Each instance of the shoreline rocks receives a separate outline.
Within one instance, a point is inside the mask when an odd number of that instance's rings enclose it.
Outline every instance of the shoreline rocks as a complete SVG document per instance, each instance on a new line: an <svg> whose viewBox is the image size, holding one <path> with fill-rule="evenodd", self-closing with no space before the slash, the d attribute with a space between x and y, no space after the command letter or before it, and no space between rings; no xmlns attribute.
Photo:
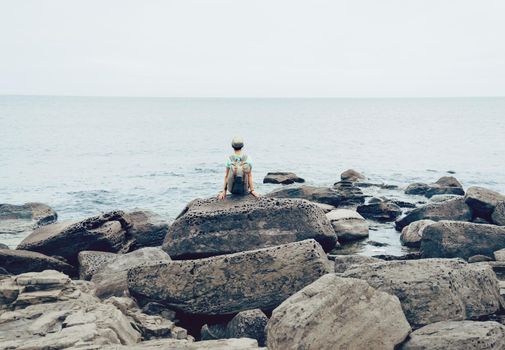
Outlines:
<svg viewBox="0 0 505 350"><path fill-rule="evenodd" d="M319 244L312 239L268 248L195 260L181 260L133 268L128 271L128 284L130 293L138 299L154 300L189 314L224 315L257 308L264 310L273 309L289 296L326 273L332 272L334 268Z"/></svg>
<svg viewBox="0 0 505 350"><path fill-rule="evenodd" d="M339 242L345 242L367 238L369 235L369 226L365 219L360 214L355 211L347 209L338 209L328 212L326 215L334 230Z"/></svg>
<svg viewBox="0 0 505 350"><path fill-rule="evenodd" d="M367 179L366 178L364 175L353 169L349 169L341 173L341 180L344 181L357 182L363 180Z"/></svg>
<svg viewBox="0 0 505 350"><path fill-rule="evenodd" d="M425 219L421 220L415 221L404 227L401 232L400 239L402 245L409 247L415 248L419 248L421 244L423 233L427 226L436 222L432 220Z"/></svg>
<svg viewBox="0 0 505 350"><path fill-rule="evenodd" d="M0 249L0 267L3 268L10 273L14 275L30 272L40 272L46 270L54 270L59 271L71 276L75 276L76 272L74 267L64 262L49 256L40 253L24 250L20 250Z"/></svg>
<svg viewBox="0 0 505 350"><path fill-rule="evenodd" d="M196 200L190 203L181 215L174 222L170 227L163 243L163 249L174 259L181 259L205 257L245 251L303 240L312 238L319 242L326 251L331 250L336 244L337 238L331 225L321 209L316 205L307 201L298 199L252 198L232 197L222 201L213 198Z"/></svg>
<svg viewBox="0 0 505 350"><path fill-rule="evenodd" d="M465 195L465 202L471 207L473 211L475 216L482 218L490 222L492 221L491 217L496 206L501 202L505 202L505 196L497 192L481 187L473 186L475 187L470 187Z"/></svg>
<svg viewBox="0 0 505 350"><path fill-rule="evenodd" d="M306 181L302 178L298 177L295 173L289 172L268 172L264 179L263 178L263 183L277 184L281 184L286 185L296 183L303 183Z"/></svg>
<svg viewBox="0 0 505 350"><path fill-rule="evenodd" d="M357 212L367 219L382 222L393 221L401 215L402 211L400 207L390 201L386 201L380 200L381 201L360 205L357 208Z"/></svg>
<svg viewBox="0 0 505 350"><path fill-rule="evenodd" d="M457 195L461 196L465 194L465 193L461 184L455 177L449 176L443 176L438 180L434 183L430 184L420 183L413 183L408 186L405 190L405 194L412 195L422 195L428 198L430 198L436 195Z"/></svg>
<svg viewBox="0 0 505 350"><path fill-rule="evenodd" d="M53 223L57 221L57 213L49 206L43 203L32 202L21 205L0 204L0 234L6 234L19 235L30 232L37 227Z"/></svg>

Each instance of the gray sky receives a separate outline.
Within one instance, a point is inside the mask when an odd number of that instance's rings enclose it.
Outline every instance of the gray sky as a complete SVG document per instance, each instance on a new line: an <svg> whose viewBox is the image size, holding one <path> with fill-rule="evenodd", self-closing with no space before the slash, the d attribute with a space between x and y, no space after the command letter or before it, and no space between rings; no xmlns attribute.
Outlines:
<svg viewBox="0 0 505 350"><path fill-rule="evenodd" d="M218 0L142 1L0 0L0 94L112 95L145 96L349 97L416 96L505 96L505 0L366 0L332 1Z"/></svg>

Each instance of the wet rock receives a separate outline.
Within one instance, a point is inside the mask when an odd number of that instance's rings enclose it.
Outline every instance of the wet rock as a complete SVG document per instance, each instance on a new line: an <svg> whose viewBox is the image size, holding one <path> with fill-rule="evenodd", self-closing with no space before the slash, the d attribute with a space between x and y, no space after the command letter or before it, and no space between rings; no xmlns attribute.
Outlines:
<svg viewBox="0 0 505 350"><path fill-rule="evenodd" d="M435 195L449 194L456 195L464 195L465 193L462 186L457 179L451 176L442 177L434 183L429 185L428 190L423 194L429 198Z"/></svg>
<svg viewBox="0 0 505 350"><path fill-rule="evenodd" d="M505 248L503 249L501 249L494 252L494 257L496 261L505 261Z"/></svg>
<svg viewBox="0 0 505 350"><path fill-rule="evenodd" d="M219 323L217 324L212 324L210 325L206 324L202 326L200 333L201 340L223 339L227 339L227 329L226 331L227 324L225 323Z"/></svg>
<svg viewBox="0 0 505 350"><path fill-rule="evenodd" d="M405 194L412 195L425 195L425 194L428 190L430 188L428 184L422 183L411 183L405 190Z"/></svg>
<svg viewBox="0 0 505 350"><path fill-rule="evenodd" d="M19 274L27 272L39 272L45 270L57 270L69 275L75 275L75 268L72 266L54 258L35 252L23 250L18 250L0 249L0 267L1 267L13 274Z"/></svg>
<svg viewBox="0 0 505 350"><path fill-rule="evenodd" d="M493 212L492 217L492 223L497 224L495 225L505 226L505 202L499 202L496 206Z"/></svg>
<svg viewBox="0 0 505 350"><path fill-rule="evenodd" d="M381 202L365 204L358 206L357 211L360 214L364 217L368 219L383 222L390 221L394 221L397 217L401 215L402 211L399 206L389 201L379 201Z"/></svg>
<svg viewBox="0 0 505 350"><path fill-rule="evenodd" d="M335 273L342 273L348 269L355 265L369 264L383 261L376 258L366 256L358 255L338 255L334 256L335 268Z"/></svg>
<svg viewBox="0 0 505 350"><path fill-rule="evenodd" d="M78 255L79 278L85 280L90 280L93 275L99 271L102 267L116 258L118 254L108 252L96 251L81 251Z"/></svg>
<svg viewBox="0 0 505 350"><path fill-rule="evenodd" d="M226 334L228 338L246 338L257 339L259 346L265 346L266 338L266 327L268 320L267 316L259 309L253 309L240 312L228 323L226 330Z"/></svg>
<svg viewBox="0 0 505 350"><path fill-rule="evenodd" d="M279 184L288 185L286 184L300 183L304 183L305 181L304 179L299 177L295 174L291 172L269 172L265 177L263 180L263 183Z"/></svg>
<svg viewBox="0 0 505 350"><path fill-rule="evenodd" d="M22 205L0 204L0 234L16 234L18 235L25 234L32 231L36 227L52 223L57 220L57 213L52 208L45 204L41 203L37 203L26 203Z"/></svg>
<svg viewBox="0 0 505 350"><path fill-rule="evenodd" d="M458 259L420 259L422 260L389 261L352 267L343 273L343 277L351 277L365 279L372 287L397 296L401 302L404 313L412 327L418 328L428 324L440 321L472 319L495 313L500 307L501 300L496 276L490 266L478 264L468 264Z"/></svg>
<svg viewBox="0 0 505 350"><path fill-rule="evenodd" d="M494 210L498 203L505 201L505 196L497 192L484 188L475 186L468 188L465 198L466 203L471 207L473 211L475 216L483 218L491 222L491 217Z"/></svg>
<svg viewBox="0 0 505 350"><path fill-rule="evenodd" d="M128 213L128 217L131 223L131 226L128 230L128 234L134 242L131 249L132 250L138 249L144 247L152 247L161 246L167 232L169 225L167 221L161 216L149 210L138 210Z"/></svg>
<svg viewBox="0 0 505 350"><path fill-rule="evenodd" d="M141 265L165 263L171 261L170 257L160 248L150 247L146 247L123 255L119 255L113 260L107 263L102 267L93 275L91 280L96 286L96 295L100 298L106 298L112 296L119 296L128 295L127 274L128 270Z"/></svg>
<svg viewBox="0 0 505 350"><path fill-rule="evenodd" d="M411 329L404 315L398 297L376 290L364 281L354 279L338 277L334 274L327 274L290 297L274 310L267 326L267 341L269 350L302 349L392 349L403 341L408 335Z"/></svg>
<svg viewBox="0 0 505 350"><path fill-rule="evenodd" d="M325 214L331 223L339 241L344 242L367 238L369 235L369 226L365 219L360 214L353 210L343 209L337 209Z"/></svg>
<svg viewBox="0 0 505 350"><path fill-rule="evenodd" d="M69 261L72 265L77 265L77 256L80 251L87 250L93 250L113 252L119 252L127 243L126 231L131 225L123 211L114 211L108 213L89 218L76 223L68 222L48 225L38 228L18 245L17 249L21 249L39 252L48 255L58 255L63 257Z"/></svg>
<svg viewBox="0 0 505 350"><path fill-rule="evenodd" d="M337 238L331 225L321 209L309 202L297 199L251 198L233 197L223 201L215 199L196 200L190 203L184 212L170 227L162 248L174 259L197 257L205 257L249 250L313 238L319 242L326 251L330 250L335 246Z"/></svg>
<svg viewBox="0 0 505 350"><path fill-rule="evenodd" d="M412 222L425 219L436 221L446 220L461 221L470 221L472 218L472 211L463 198L456 199L450 200L440 203L431 203L417 208L409 212L405 215L396 220L395 225L396 229L400 231Z"/></svg>
<svg viewBox="0 0 505 350"><path fill-rule="evenodd" d="M138 299L146 299L161 302L172 308L191 314L214 315L229 314L251 309L260 308L264 310L274 308L291 295L324 274L332 271L333 267L319 244L313 240L304 241L268 248L195 260L175 261L133 268L128 271L128 284L130 292Z"/></svg>
<svg viewBox="0 0 505 350"><path fill-rule="evenodd" d="M476 255L469 257L468 260L469 263L473 263L482 262L491 261L493 260L491 257L483 255Z"/></svg>
<svg viewBox="0 0 505 350"><path fill-rule="evenodd" d="M493 321L480 322L476 321L448 321L434 323L423 327L411 333L409 338L400 348L400 350L484 350L505 349L505 326Z"/></svg>
<svg viewBox="0 0 505 350"><path fill-rule="evenodd" d="M493 252L505 247L505 227L492 225L450 221L442 221L437 223L429 225L424 231L421 243L421 253L424 258L439 257L450 258L457 257L467 259L474 255L485 255L491 257L493 256Z"/></svg>
<svg viewBox="0 0 505 350"><path fill-rule="evenodd" d="M279 189L268 194L267 197L280 198L299 198L309 200L309 201L332 205L336 207L341 206L357 204L364 202L364 196L361 190L355 186L350 182L339 182L332 188L308 186L305 185L297 187Z"/></svg>
<svg viewBox="0 0 505 350"><path fill-rule="evenodd" d="M419 248L421 244L421 240L422 238L423 232L427 226L436 222L432 220L419 220L413 222L407 226L403 228L401 233L400 240L402 245L415 248Z"/></svg>
<svg viewBox="0 0 505 350"><path fill-rule="evenodd" d="M357 171L352 169L348 169L341 174L341 180L346 181L355 182L366 179L366 177Z"/></svg>

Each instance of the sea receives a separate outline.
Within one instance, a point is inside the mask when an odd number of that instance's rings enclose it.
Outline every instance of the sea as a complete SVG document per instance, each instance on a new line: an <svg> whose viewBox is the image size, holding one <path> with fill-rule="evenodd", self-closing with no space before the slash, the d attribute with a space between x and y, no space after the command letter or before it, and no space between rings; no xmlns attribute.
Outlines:
<svg viewBox="0 0 505 350"><path fill-rule="evenodd" d="M114 209L130 210L137 208L149 209L172 221L188 202L196 198L216 196L223 186L226 159L232 152L230 141L236 135L242 136L245 142L244 150L253 161L253 175L257 192L265 194L282 186L261 183L269 171L290 171L305 179L307 185L330 186L339 180L342 171L352 168L364 173L371 182L401 186L399 190L367 189L368 194L412 201L427 200L404 195L402 188L413 182L435 182L439 177L452 174L466 187L477 185L505 193L505 98L345 98L325 99L271 98L182 98L19 96L0 96L0 203L21 204L27 202L43 202L56 209L60 220L76 220ZM399 242L399 234L390 226L371 223L370 245L367 240L355 245L356 252L363 255L386 254L398 255L406 252ZM0 236L0 241L14 248L24 237Z"/></svg>

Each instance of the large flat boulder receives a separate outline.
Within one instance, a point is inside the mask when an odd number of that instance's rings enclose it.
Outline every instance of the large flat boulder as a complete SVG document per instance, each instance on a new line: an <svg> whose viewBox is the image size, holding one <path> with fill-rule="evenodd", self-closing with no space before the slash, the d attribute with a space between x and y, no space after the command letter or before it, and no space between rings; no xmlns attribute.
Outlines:
<svg viewBox="0 0 505 350"><path fill-rule="evenodd" d="M475 321L446 321L431 324L423 327L411 333L410 337L400 348L400 350L492 350L505 349L505 326L493 321L487 321L483 322Z"/></svg>
<svg viewBox="0 0 505 350"><path fill-rule="evenodd" d="M212 256L250 250L313 238L319 242L327 252L335 246L337 238L331 225L321 209L314 204L300 199L285 199L263 198L257 199L240 197L236 196L220 201L214 198L208 199L199 199L190 203L185 210L174 222L170 227L164 241L163 249L174 259Z"/></svg>
<svg viewBox="0 0 505 350"><path fill-rule="evenodd" d="M426 219L436 221L446 220L461 221L471 221L472 217L472 211L463 198L456 198L458 199L453 199L439 203L430 203L412 210L405 215L396 220L395 225L397 230L400 231L406 226L415 221Z"/></svg>
<svg viewBox="0 0 505 350"><path fill-rule="evenodd" d="M55 222L57 219L57 213L52 208L45 204L33 202L31 203L26 203L22 205L0 204L0 234L25 234L30 232L36 227L49 224Z"/></svg>
<svg viewBox="0 0 505 350"><path fill-rule="evenodd" d="M421 251L422 257L429 258L439 257L444 258L452 258L457 257L467 259L475 255L484 255L492 257L494 251L505 248L505 227L494 225L452 221L441 221L430 225L424 230L421 242Z"/></svg>
<svg viewBox="0 0 505 350"><path fill-rule="evenodd" d="M151 247L147 247L125 254L120 254L114 259L108 262L103 266L92 276L91 281L96 285L96 295L103 299L113 296L121 297L128 294L128 289L127 276L128 270L141 265L164 263L171 261L170 257L160 248Z"/></svg>
<svg viewBox="0 0 505 350"><path fill-rule="evenodd" d="M123 211L114 211L89 218L79 222L64 222L40 227L27 237L18 245L17 249L29 250L39 252L48 255L53 255L62 256L73 265L77 266L77 256L80 251L87 250L92 250L114 252L120 251L125 245L127 240L126 231L131 225Z"/></svg>
<svg viewBox="0 0 505 350"><path fill-rule="evenodd" d="M144 299L158 301L166 304L172 308L192 314L214 315L235 313L246 310L258 308L263 309L273 309L288 297L323 275L332 271L333 267L320 245L315 240L304 240L304 241L250 251L195 260L174 261L133 268L128 271L128 285L131 294L140 300Z"/></svg>
<svg viewBox="0 0 505 350"><path fill-rule="evenodd" d="M306 181L302 178L298 177L295 173L289 172L269 172L265 177L263 180L263 183L280 184L286 185L296 183L303 183Z"/></svg>
<svg viewBox="0 0 505 350"><path fill-rule="evenodd" d="M345 242L367 238L369 235L369 226L367 222L360 214L353 210L345 209L337 209L326 213L326 216L329 220L340 242Z"/></svg>
<svg viewBox="0 0 505 350"><path fill-rule="evenodd" d="M47 256L43 254L35 252L23 250L18 250L0 249L0 267L12 274L19 274L29 272L40 272L46 270L56 270L72 276L75 275L75 268L68 264L52 257Z"/></svg>
<svg viewBox="0 0 505 350"><path fill-rule="evenodd" d="M267 326L267 344L269 350L304 349L330 350L335 349L392 349L403 341L412 330L404 315L398 298L387 293L376 290L364 281L356 279L338 277L334 274L327 274L290 297L274 310Z"/></svg>
<svg viewBox="0 0 505 350"><path fill-rule="evenodd" d="M285 188L274 191L266 195L267 197L280 198L299 198L308 200L313 202L317 202L331 205L335 207L360 204L364 202L364 195L362 191L352 183L347 181L342 181L335 184L333 188L309 186L303 185L304 186Z"/></svg>
<svg viewBox="0 0 505 350"><path fill-rule="evenodd" d="M404 313L412 327L418 328L431 323L442 321L472 319L491 314L499 310L502 301L499 292L498 282L494 273L490 266L478 264L470 264L458 259L423 259L421 260L388 261L351 267L342 274L343 277L359 278L367 281L371 286L380 290L397 296L401 302Z"/></svg>
<svg viewBox="0 0 505 350"><path fill-rule="evenodd" d="M486 219L487 221L491 221L491 217L494 210L498 203L505 201L505 196L495 191L490 190L485 188L475 186L468 189L465 195L465 200L467 204L471 207L476 217L477 216Z"/></svg>
<svg viewBox="0 0 505 350"><path fill-rule="evenodd" d="M132 345L109 345L100 347L100 350L257 350L261 349L266 350L266 348L259 348L256 340L247 338L235 338L233 339L226 339L208 340L193 342L194 341L171 339L160 339L145 341Z"/></svg>

